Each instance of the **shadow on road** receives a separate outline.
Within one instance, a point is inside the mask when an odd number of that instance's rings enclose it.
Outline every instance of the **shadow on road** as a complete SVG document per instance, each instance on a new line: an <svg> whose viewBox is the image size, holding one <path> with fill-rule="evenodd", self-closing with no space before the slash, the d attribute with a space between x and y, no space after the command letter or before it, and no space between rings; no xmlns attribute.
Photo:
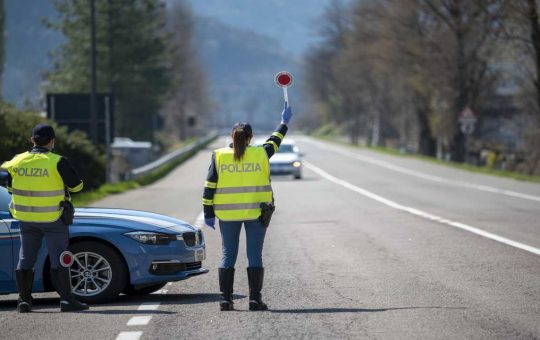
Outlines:
<svg viewBox="0 0 540 340"><path fill-rule="evenodd" d="M91 309L84 313L99 314L140 314L149 313L146 311L140 311L136 310L141 303L148 302L159 302L163 304L193 304L208 303L220 301L222 295L218 294L202 293L204 294L168 294L164 295L156 294L152 294L140 297L123 295L114 300L107 303L97 304L90 304ZM34 295L34 306L33 311L37 313L48 313L57 311L48 311L45 309L57 309L59 302L59 298L55 297L49 298L37 298ZM12 299L10 300L4 300L0 301L0 311L12 311L16 310L18 300ZM175 314L174 312L154 311L151 313L166 314ZM233 298L238 299L244 298L247 296L235 294ZM130 309L109 309L115 307L132 308Z"/></svg>
<svg viewBox="0 0 540 340"><path fill-rule="evenodd" d="M221 295L214 293L204 293L200 294L170 294L164 295L161 301L164 304L196 304L217 302L221 300ZM237 299L245 298L245 295L234 294L232 298Z"/></svg>
<svg viewBox="0 0 540 340"><path fill-rule="evenodd" d="M295 314L308 314L331 313L364 313L383 312L395 310L427 309L466 309L466 307L435 307L402 307L380 308L375 309L363 308L328 308L296 309L270 310L268 311L272 313Z"/></svg>

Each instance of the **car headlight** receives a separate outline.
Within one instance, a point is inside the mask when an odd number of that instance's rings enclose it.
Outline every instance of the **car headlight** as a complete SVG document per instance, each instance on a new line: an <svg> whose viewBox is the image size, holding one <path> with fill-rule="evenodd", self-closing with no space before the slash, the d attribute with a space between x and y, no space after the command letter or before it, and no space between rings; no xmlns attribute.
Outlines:
<svg viewBox="0 0 540 340"><path fill-rule="evenodd" d="M293 166L296 167L300 167L301 166L301 162L297 161L295 161L294 163L293 161Z"/></svg>
<svg viewBox="0 0 540 340"><path fill-rule="evenodd" d="M157 245L167 245L171 242L177 240L177 235L164 234L151 232L135 231L136 232L131 232L124 234L127 236L139 242L144 244Z"/></svg>

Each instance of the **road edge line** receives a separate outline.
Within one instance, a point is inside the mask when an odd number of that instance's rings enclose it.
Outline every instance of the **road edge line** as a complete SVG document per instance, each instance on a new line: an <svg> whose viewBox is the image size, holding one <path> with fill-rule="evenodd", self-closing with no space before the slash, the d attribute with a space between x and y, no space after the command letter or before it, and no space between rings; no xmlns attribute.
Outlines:
<svg viewBox="0 0 540 340"><path fill-rule="evenodd" d="M334 183L342 186L350 190L372 199L395 209L410 213L410 214L463 230L467 231L486 238L526 251L540 256L540 249L494 234L472 226L459 222L450 220L410 207L406 206L385 198L334 176L307 161L304 161L304 165L309 169L313 171L322 177Z"/></svg>
<svg viewBox="0 0 540 340"><path fill-rule="evenodd" d="M355 159L396 172L422 179L439 183L474 189L481 191L508 196L510 197L524 199L532 201L540 202L540 197L510 190L502 189L490 186L462 181L447 179L439 176L429 175L394 164L387 161L355 153L348 150L341 150L332 145L329 145L320 141L312 140L309 138L304 138L303 141L316 145L324 149Z"/></svg>

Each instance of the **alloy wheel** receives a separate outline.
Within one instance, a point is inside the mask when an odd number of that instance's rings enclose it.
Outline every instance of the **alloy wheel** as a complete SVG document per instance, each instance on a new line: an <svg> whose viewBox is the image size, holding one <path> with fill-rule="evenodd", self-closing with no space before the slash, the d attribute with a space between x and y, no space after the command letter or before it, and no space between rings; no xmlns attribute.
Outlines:
<svg viewBox="0 0 540 340"><path fill-rule="evenodd" d="M82 296L93 296L99 294L105 290L111 282L113 273L110 265L106 258L98 254L91 252L81 252L74 254L74 262L70 269L72 290L75 295Z"/></svg>

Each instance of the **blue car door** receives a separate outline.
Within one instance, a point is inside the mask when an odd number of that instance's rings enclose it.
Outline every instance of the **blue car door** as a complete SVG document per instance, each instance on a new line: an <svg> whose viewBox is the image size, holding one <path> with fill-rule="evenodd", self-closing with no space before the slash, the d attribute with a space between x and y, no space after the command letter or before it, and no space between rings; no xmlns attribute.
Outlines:
<svg viewBox="0 0 540 340"><path fill-rule="evenodd" d="M2 212L0 212L0 293L11 293L15 287L14 283L13 272L13 244L12 235L10 232L8 225L4 219L2 219Z"/></svg>

